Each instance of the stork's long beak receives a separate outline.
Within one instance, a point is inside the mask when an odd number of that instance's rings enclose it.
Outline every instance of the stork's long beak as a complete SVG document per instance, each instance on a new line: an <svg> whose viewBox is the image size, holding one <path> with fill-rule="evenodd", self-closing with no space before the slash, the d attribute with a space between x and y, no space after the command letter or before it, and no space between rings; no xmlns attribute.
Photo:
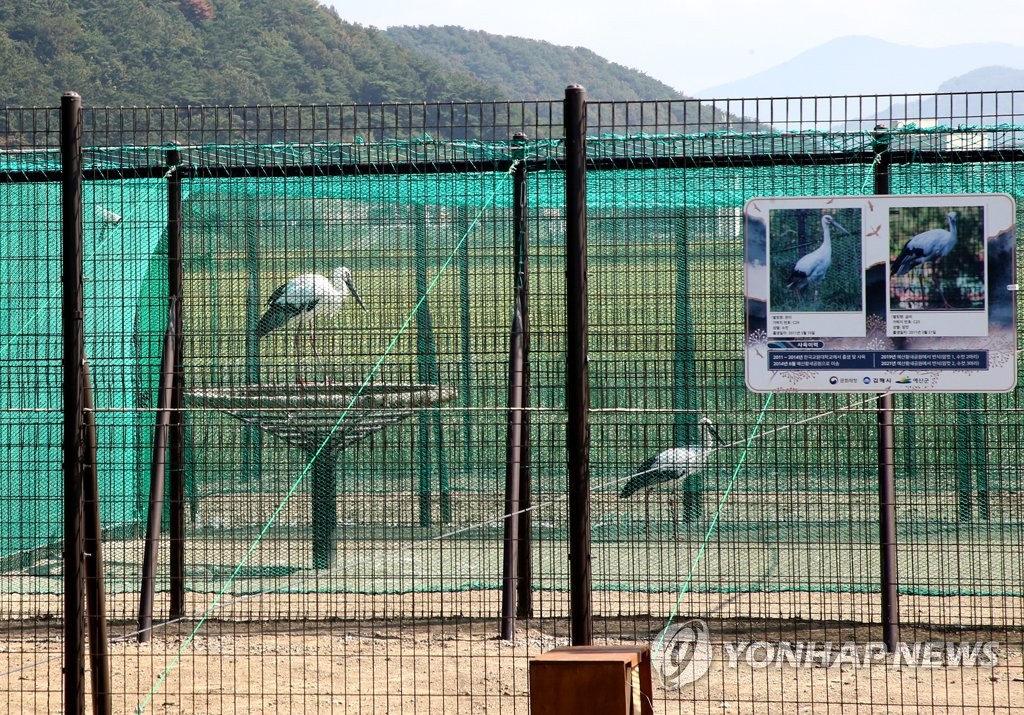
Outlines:
<svg viewBox="0 0 1024 715"><path fill-rule="evenodd" d="M832 223L833 226L838 229L845 234L850 235L850 231L843 226L839 223L833 218Z"/></svg>
<svg viewBox="0 0 1024 715"><path fill-rule="evenodd" d="M361 308L367 309L354 285L353 281L350 278L346 280L346 284L349 290Z"/></svg>

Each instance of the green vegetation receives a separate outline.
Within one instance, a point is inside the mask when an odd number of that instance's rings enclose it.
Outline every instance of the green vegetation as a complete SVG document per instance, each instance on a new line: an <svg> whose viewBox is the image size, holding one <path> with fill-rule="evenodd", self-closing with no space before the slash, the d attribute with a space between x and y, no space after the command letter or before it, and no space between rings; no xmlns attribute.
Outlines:
<svg viewBox="0 0 1024 715"><path fill-rule="evenodd" d="M585 86L590 101L615 101L686 100L681 92L637 70L610 62L585 48L558 46L542 41L498 35L451 26L401 26L387 29L386 36L411 51L473 76L499 90L503 97L511 99L561 99L567 84L577 83ZM664 124L704 124L703 131L708 131L711 123L724 121L727 115L695 102L669 104L665 102L658 105L645 107L647 125L654 123L656 112ZM632 115L627 107L616 106L615 123L627 127L639 124L639 117Z"/></svg>
<svg viewBox="0 0 1024 715"><path fill-rule="evenodd" d="M596 98L614 100L683 98L678 92L640 72L607 62L587 50L452 28L394 28L386 32L345 22L334 11L311 0L160 0L29 0L0 6L0 106L52 106L65 90L79 92L88 106L314 104L521 99L560 99L566 83L583 82Z"/></svg>
<svg viewBox="0 0 1024 715"><path fill-rule="evenodd" d="M385 32L346 22L313 0L30 0L0 6L0 107L53 107L65 91L79 92L86 107L178 107L177 112L148 110L134 114L128 124L97 119L103 133L92 138L96 145L163 143L171 136L184 143L222 143L295 141L294 130L302 126L313 141L352 140L353 121L388 126L400 120L371 116L342 120L323 111L297 112L296 107L314 105L424 103L554 100L543 119L531 118L523 107L510 106L503 117L487 122L456 106L424 121L423 130L437 137L508 139L488 136L488 125L514 128L558 124L565 85L582 82L593 101L660 100L644 106L620 104L602 111L626 132L642 123L689 124L692 131L707 131L727 116L695 101L683 102L681 93L637 71L610 63L587 50L448 27L394 28ZM0 114L0 146L36 145L46 137L31 137L30 118ZM264 111L213 112L205 107L256 107ZM182 124L204 131L200 139L182 135ZM359 139L374 141L373 131Z"/></svg>
<svg viewBox="0 0 1024 715"><path fill-rule="evenodd" d="M8 106L53 106L64 91L78 91L88 106L300 104L397 102L431 100L497 99L501 94L466 73L455 72L399 46L378 31L344 22L331 10L311 0L28 0L0 5L0 104Z"/></svg>
<svg viewBox="0 0 1024 715"><path fill-rule="evenodd" d="M558 46L547 42L475 31L455 26L399 26L385 30L386 37L415 53L432 59L444 65L467 73L492 86L500 88L508 98L557 99L562 96L565 86L571 82L582 84L594 100L617 100L684 99L679 91L636 70L607 61L586 48Z"/></svg>
<svg viewBox="0 0 1024 715"><path fill-rule="evenodd" d="M497 35L452 26L406 27L388 28L383 34L400 45L439 62L443 65L471 75L500 91L505 99L559 99L569 81L582 84L594 100L610 99L620 101L635 99L685 99L679 91L640 72L615 64L583 47L563 47L543 41Z"/></svg>

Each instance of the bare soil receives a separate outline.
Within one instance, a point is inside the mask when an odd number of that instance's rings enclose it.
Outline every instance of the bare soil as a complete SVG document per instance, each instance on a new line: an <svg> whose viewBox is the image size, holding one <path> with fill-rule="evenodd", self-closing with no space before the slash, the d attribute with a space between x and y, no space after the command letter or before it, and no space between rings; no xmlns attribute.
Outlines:
<svg viewBox="0 0 1024 715"><path fill-rule="evenodd" d="M110 653L114 712L201 713L379 712L412 713L529 713L529 659L568 642L566 594L538 594L537 611L560 615L521 621L514 642L500 640L496 592L386 596L272 594L282 612L305 611L316 620L269 620L258 615L269 606L262 600L235 599L196 629L197 619L161 625L149 643L138 644L128 620L112 625ZM999 656L995 666L893 664L892 658L865 666L844 661L829 667L730 662L727 647L739 641L872 643L881 639L881 628L870 618L877 608L876 597L845 594L745 594L742 598L690 593L678 602L678 614L706 612L711 598L721 599L715 614L706 614L714 655L709 673L695 683L670 690L655 676L655 713L1024 713L1024 662L1021 624L985 625L1024 613L1018 599L908 598L901 604L908 617L956 613L959 626L903 627L901 641L994 642ZM0 712L50 713L62 710L62 650L60 622L29 617L28 606L39 607L36 595L17 619L0 627ZM596 594L595 643L651 642L666 622L661 618L615 614L626 606L640 605L620 594ZM676 599L652 594L641 601L655 612L668 612ZM331 616L359 601L366 617L342 619ZM780 614L769 620L740 616L753 610ZM443 612L474 611L474 617L442 617ZM131 601L114 602L111 610L126 613Z"/></svg>

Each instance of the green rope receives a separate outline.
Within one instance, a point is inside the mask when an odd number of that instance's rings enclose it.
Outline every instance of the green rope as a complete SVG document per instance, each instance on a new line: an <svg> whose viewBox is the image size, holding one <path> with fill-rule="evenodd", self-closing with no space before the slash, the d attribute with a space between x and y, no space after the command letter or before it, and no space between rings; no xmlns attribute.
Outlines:
<svg viewBox="0 0 1024 715"><path fill-rule="evenodd" d="M380 370L386 360L414 319L418 311L455 259L457 253L461 250L471 232L480 221L483 213L493 202L498 192L497 186L484 203L421 296L354 394L316 452L311 458L241 558L238 564L202 615L191 632L185 639L175 655L137 708L135 713L142 713L166 679L171 670L176 666L185 650L193 641L211 613L215 609L250 557L265 537L271 527L304 480L358 399ZM507 175L511 176L514 165Z"/></svg>
<svg viewBox="0 0 1024 715"><path fill-rule="evenodd" d="M676 617L683 595L688 592L690 584L698 565L704 554L710 539L716 527L723 508L735 484L738 475L745 461L752 442L756 436L767 412L775 393L769 393L755 425L747 439L742 453L722 496L696 556L693 561L689 572L683 585L681 586L665 627L661 632L654 650L658 650L662 646L666 631Z"/></svg>

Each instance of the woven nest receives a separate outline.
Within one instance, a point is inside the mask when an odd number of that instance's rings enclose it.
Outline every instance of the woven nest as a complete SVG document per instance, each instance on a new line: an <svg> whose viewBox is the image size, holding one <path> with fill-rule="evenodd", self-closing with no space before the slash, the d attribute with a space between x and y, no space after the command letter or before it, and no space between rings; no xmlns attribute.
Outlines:
<svg viewBox="0 0 1024 715"><path fill-rule="evenodd" d="M186 402L193 407L210 408L226 412L246 424L256 426L296 446L306 449L319 449L326 441L329 447L342 448L360 441L375 432L409 417L419 410L449 402L457 396L456 389L423 384L383 384L329 383L289 384L255 384L195 390L186 394Z"/></svg>

